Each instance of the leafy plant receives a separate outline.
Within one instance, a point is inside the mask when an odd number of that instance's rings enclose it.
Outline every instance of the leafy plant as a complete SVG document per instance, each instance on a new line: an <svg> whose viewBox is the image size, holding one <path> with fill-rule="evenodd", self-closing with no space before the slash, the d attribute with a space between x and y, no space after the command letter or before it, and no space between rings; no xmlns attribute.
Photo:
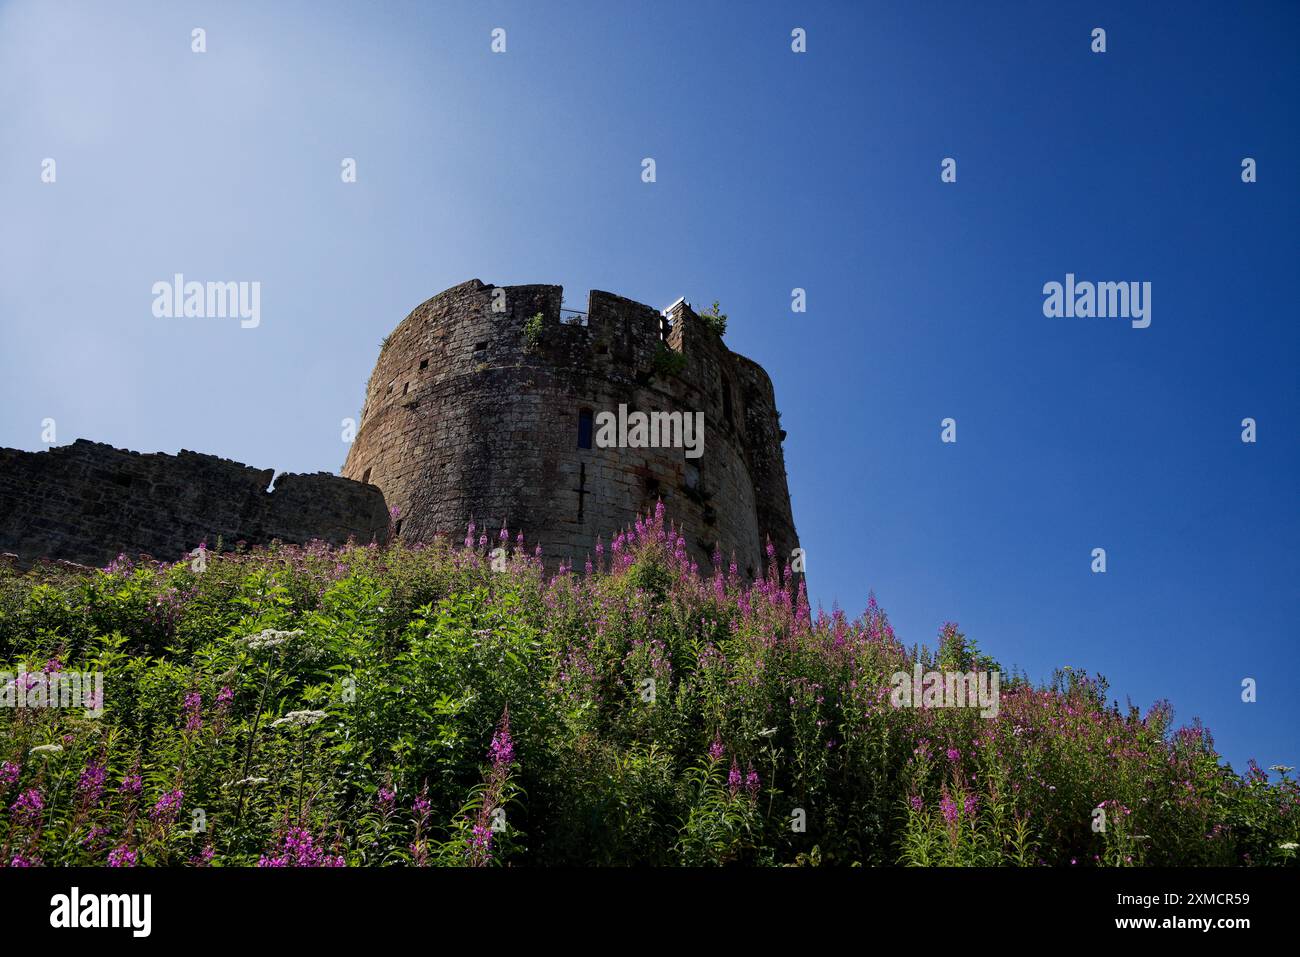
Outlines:
<svg viewBox="0 0 1300 957"><path fill-rule="evenodd" d="M23 576L0 570L0 682L0 792L0 864L85 866L864 865L982 866L1295 865L1300 844L1300 789L1289 768L1250 765L1243 776L1224 766L1200 723L1176 728L1169 704L1120 710L1103 680L1066 666L1043 688L1004 674L993 715L969 707L893 706L895 674L1002 672L995 660L949 622L933 648L906 649L873 596L861 617L811 612L803 585L769 546L767 568L751 582L720 555L701 573L660 507L594 547L586 571L545 565L520 537L498 532L502 563L472 526L463 546L283 546L207 556L206 565L119 562L85 575L48 567ZM99 708L48 706L51 691L72 675L101 678ZM44 703L17 703L18 686Z"/></svg>
<svg viewBox="0 0 1300 957"><path fill-rule="evenodd" d="M665 378L671 375L678 375L683 371L686 365L686 357L684 353L672 349L660 342L657 347L653 361L653 370L656 377Z"/></svg>
<svg viewBox="0 0 1300 957"><path fill-rule="evenodd" d="M720 303L715 300L710 308L697 314L703 320L708 328L721 338L725 336L728 320L727 315L720 312Z"/></svg>
<svg viewBox="0 0 1300 957"><path fill-rule="evenodd" d="M538 312L525 321L522 332L525 350L531 352L538 351L543 341L544 319L543 313Z"/></svg>

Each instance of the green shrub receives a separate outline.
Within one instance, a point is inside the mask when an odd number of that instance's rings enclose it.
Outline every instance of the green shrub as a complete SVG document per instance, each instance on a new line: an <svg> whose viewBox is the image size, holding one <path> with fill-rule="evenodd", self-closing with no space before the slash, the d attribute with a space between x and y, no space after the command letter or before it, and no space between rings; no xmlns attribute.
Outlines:
<svg viewBox="0 0 1300 957"><path fill-rule="evenodd" d="M0 707L0 843L6 863L281 866L486 864L703 865L1294 865L1300 832L1300 790L1285 768L1277 784L1253 763L1244 778L1223 765L1199 723L1174 730L1170 706L1160 702L1145 715L1110 704L1104 681L1065 667L1046 688L1012 677L1001 685L996 716L970 708L894 707L890 677L899 671L1001 672L954 624L942 628L935 650L907 651L873 598L862 618L810 613L802 584L772 561L761 579L748 583L732 568L698 573L659 509L613 539L586 574L547 572L519 538L499 572L481 547L411 546L329 548L318 544L210 556L206 566L118 563L102 573L0 573L0 671L36 673L16 680L47 682L62 670L103 675L103 716L72 708Z"/></svg>

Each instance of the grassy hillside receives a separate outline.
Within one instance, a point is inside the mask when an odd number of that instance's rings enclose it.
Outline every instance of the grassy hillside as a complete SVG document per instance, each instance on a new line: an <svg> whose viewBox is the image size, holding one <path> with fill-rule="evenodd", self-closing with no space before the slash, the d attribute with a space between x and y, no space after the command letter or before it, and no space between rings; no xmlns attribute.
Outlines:
<svg viewBox="0 0 1300 957"><path fill-rule="evenodd" d="M471 533L464 547L287 547L152 567L120 562L102 572L0 573L0 670L37 698L59 673L103 673L102 716L78 708L0 707L0 863L60 865L813 864L1275 864L1295 862L1300 800L1294 780L1271 785L1256 767L1243 778L1220 766L1209 733L1197 724L1174 730L1170 706L1124 712L1108 704L1105 683L1066 667L1046 689L1003 674L996 717L971 708L893 706L891 676L913 668L957 672L1000 670L951 624L914 659L873 600L861 619L810 613L803 593L774 562L757 584L695 571L661 510L592 554L591 565L549 576L521 538Z"/></svg>

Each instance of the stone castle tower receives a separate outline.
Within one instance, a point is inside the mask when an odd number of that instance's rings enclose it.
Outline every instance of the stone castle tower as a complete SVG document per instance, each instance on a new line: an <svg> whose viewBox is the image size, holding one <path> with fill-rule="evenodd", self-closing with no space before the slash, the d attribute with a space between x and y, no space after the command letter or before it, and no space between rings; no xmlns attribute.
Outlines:
<svg viewBox="0 0 1300 957"><path fill-rule="evenodd" d="M549 563L566 558L580 566L600 535L605 542L662 499L669 519L679 524L691 555L707 573L715 549L751 576L766 566L765 539L770 537L782 565L798 545L791 509L773 386L761 366L735 353L681 300L663 311L605 292L591 291L586 313L562 309L562 287L551 285L494 287L474 279L438 294L412 311L385 341L367 388L360 425L341 474L379 487L388 505L399 509L399 538L427 542L440 535L459 542L471 520L496 544L495 531L503 525L525 533L529 548L539 543ZM629 412L703 412L703 455L689 458L682 448L603 447L595 425L624 405Z"/></svg>

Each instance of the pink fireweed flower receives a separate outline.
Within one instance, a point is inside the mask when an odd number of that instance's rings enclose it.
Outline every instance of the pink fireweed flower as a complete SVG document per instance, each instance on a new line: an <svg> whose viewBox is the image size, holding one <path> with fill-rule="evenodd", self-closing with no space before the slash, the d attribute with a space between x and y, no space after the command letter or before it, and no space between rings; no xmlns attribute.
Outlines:
<svg viewBox="0 0 1300 957"><path fill-rule="evenodd" d="M481 824L475 824L472 829L470 838L469 855L472 860L485 862L490 859L491 854L492 832L490 828Z"/></svg>
<svg viewBox="0 0 1300 957"><path fill-rule="evenodd" d="M209 844L203 848L199 854L189 858L189 862L192 866L201 867L209 866L215 854L215 849Z"/></svg>
<svg viewBox="0 0 1300 957"><path fill-rule="evenodd" d="M98 802L102 794L106 774L104 766L91 762L81 773L78 781L77 790L87 806L93 806Z"/></svg>
<svg viewBox="0 0 1300 957"><path fill-rule="evenodd" d="M728 786L733 796L740 790L742 783L742 777L735 757L733 757L728 777Z"/></svg>
<svg viewBox="0 0 1300 957"><path fill-rule="evenodd" d="M191 732L200 730L203 725L201 714L202 698L198 692L191 692L185 697L184 703L187 719L185 730Z"/></svg>
<svg viewBox="0 0 1300 957"><path fill-rule="evenodd" d="M262 855L259 859L257 867L345 867L345 860L342 855L333 856L326 853L324 849L316 845L314 836L304 828L297 827L289 829L282 839L281 846L273 856Z"/></svg>
<svg viewBox="0 0 1300 957"><path fill-rule="evenodd" d="M708 750L708 754L711 759L715 761L720 760L724 755L724 748L719 735L716 735Z"/></svg>
<svg viewBox="0 0 1300 957"><path fill-rule="evenodd" d="M108 860L108 866L113 868L132 867L136 867L138 860L138 855L136 851L132 850L127 845L123 845L116 848L109 853Z"/></svg>
<svg viewBox="0 0 1300 957"><path fill-rule="evenodd" d="M946 823L951 826L957 822L960 813L956 803L945 789L941 797L940 804L940 809Z"/></svg>
<svg viewBox="0 0 1300 957"><path fill-rule="evenodd" d="M137 770L133 770L124 777L120 785L120 791L125 794L132 795L137 795L141 793L142 789L142 780L141 776Z"/></svg>
<svg viewBox="0 0 1300 957"><path fill-rule="evenodd" d="M45 807L42 795L38 788L30 788L20 794L10 808L14 823L21 825L30 825L40 820Z"/></svg>
<svg viewBox="0 0 1300 957"><path fill-rule="evenodd" d="M223 686L218 693L216 700L216 705L219 710L223 710L229 706L233 701L234 694L232 689L228 686Z"/></svg>
<svg viewBox="0 0 1300 957"><path fill-rule="evenodd" d="M431 811L431 803L427 797L425 791L422 791L420 795L414 800L412 807L412 811L418 819L419 823L424 824L429 818Z"/></svg>
<svg viewBox="0 0 1300 957"><path fill-rule="evenodd" d="M178 789L173 791L167 792L160 796L154 807L149 813L150 819L161 826L171 825L175 820L182 806L184 795L183 790Z"/></svg>
<svg viewBox="0 0 1300 957"><path fill-rule="evenodd" d="M751 764L747 770L745 786L751 796L757 795L760 787L760 779L758 774L753 768Z"/></svg>
<svg viewBox="0 0 1300 957"><path fill-rule="evenodd" d="M961 757L961 753L959 749L953 748L949 748L946 752L946 756L951 763L955 764L959 762Z"/></svg>
<svg viewBox="0 0 1300 957"><path fill-rule="evenodd" d="M493 736L490 749L490 755L493 766L498 769L508 766L514 762L514 745L510 734L508 714L503 717L500 729Z"/></svg>
<svg viewBox="0 0 1300 957"><path fill-rule="evenodd" d="M21 769L18 765L12 762L6 761L0 764L0 791L14 784L19 778Z"/></svg>

